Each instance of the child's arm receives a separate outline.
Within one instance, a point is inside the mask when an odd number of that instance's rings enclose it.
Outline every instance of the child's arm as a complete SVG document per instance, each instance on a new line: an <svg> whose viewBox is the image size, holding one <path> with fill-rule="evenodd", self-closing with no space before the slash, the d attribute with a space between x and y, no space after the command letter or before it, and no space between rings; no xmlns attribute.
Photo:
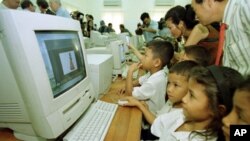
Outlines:
<svg viewBox="0 0 250 141"><path fill-rule="evenodd" d="M134 83L140 83L138 81L134 82L133 81L133 72L138 69L139 65L138 67L139 63L135 63L131 65L130 66L127 74L126 83L126 84L125 88L127 95L132 95L133 85L137 85Z"/></svg>
<svg viewBox="0 0 250 141"><path fill-rule="evenodd" d="M143 57L143 56L134 46L128 45L128 46L138 58L140 61L141 63L141 61Z"/></svg>
<svg viewBox="0 0 250 141"><path fill-rule="evenodd" d="M129 102L123 105L124 106L135 106L141 110L144 116L148 123L152 124L156 117L148 108L146 103L142 101L142 102L131 96L127 97L123 98L123 99L128 101Z"/></svg>

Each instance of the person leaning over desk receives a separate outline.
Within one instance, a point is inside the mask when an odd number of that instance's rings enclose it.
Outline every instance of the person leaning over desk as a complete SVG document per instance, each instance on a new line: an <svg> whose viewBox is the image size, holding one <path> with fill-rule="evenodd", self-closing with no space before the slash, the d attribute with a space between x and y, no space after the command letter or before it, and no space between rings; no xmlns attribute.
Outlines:
<svg viewBox="0 0 250 141"><path fill-rule="evenodd" d="M223 55L221 63L224 67L225 66L233 68L239 71L245 78L250 72L250 59L249 61L250 53L250 16L249 12L250 6L250 0L192 0L192 6L198 18L203 25L207 25L213 22L222 22L226 24L227 28L225 34L225 38L223 50Z"/></svg>

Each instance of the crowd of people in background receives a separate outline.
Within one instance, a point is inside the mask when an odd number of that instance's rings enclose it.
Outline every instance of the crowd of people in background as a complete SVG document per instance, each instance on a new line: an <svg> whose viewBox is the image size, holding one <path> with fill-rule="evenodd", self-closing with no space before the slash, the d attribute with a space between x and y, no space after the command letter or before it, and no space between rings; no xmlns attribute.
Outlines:
<svg viewBox="0 0 250 141"><path fill-rule="evenodd" d="M151 131L149 131L154 139L167 140L188 140L192 139L203 140L229 140L229 128L230 124L250 124L250 112L249 108L250 96L250 63L249 59L250 55L250 13L249 15L250 4L250 0L192 0L191 3L185 6L175 6L167 11L165 16L158 21L152 20L148 12L143 12L140 17L141 23L138 23L135 35L144 36L146 45L146 55L139 54L143 68L147 70L147 74L138 80L135 87L132 82L132 74L140 64L132 64L129 70L131 77L126 80L126 92L131 97L124 97L129 102L123 106L136 106L143 112L144 116L151 127ZM83 36L90 37L90 32L94 30L104 33L118 32L113 29L112 23L107 24L102 19L98 28L92 15L76 11L69 13L62 5L60 0L37 0L37 5L41 13L59 16L67 18L72 18L79 21L81 25ZM35 12L36 7L30 0L3 0L0 5L0 9L17 9L20 4L24 11ZM226 24L225 40L222 43L222 55L219 48L220 41L223 37L219 36L220 32L218 26L222 27L222 22ZM120 25L120 33L128 32L131 37L133 35L122 22ZM168 110L163 114L158 114L159 110L164 109L164 103ZM168 75L161 70L165 67L170 70ZM162 101L164 96L167 92L167 103ZM212 65L219 59L219 66ZM154 38L160 36L163 41L159 41ZM163 89L161 85L166 83L167 87ZM167 84L162 77L167 78ZM140 101L146 101L147 106ZM245 115L240 120L241 113ZM182 134L172 134L180 131ZM159 92L161 97L159 101Z"/></svg>

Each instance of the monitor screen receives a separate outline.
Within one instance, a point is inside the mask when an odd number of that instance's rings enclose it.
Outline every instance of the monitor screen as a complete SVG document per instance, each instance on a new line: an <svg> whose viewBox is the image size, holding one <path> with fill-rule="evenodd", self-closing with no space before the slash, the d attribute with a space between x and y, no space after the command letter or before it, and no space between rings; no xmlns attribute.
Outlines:
<svg viewBox="0 0 250 141"><path fill-rule="evenodd" d="M39 45L40 49L46 69L50 83L54 98L60 95L78 83L86 77L86 70L84 62L84 58L82 52L82 47L81 47L77 32L63 31L37 31L35 32Z"/></svg>

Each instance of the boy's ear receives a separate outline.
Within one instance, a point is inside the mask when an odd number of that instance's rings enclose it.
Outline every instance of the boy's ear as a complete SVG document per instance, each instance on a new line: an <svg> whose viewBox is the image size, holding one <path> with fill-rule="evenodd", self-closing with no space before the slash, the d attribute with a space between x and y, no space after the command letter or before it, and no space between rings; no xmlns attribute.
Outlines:
<svg viewBox="0 0 250 141"><path fill-rule="evenodd" d="M226 112L226 108L225 105L221 105L221 103L218 107L218 109L221 115L225 116Z"/></svg>
<svg viewBox="0 0 250 141"><path fill-rule="evenodd" d="M160 67L161 63L161 60L158 58L154 60L154 67Z"/></svg>

